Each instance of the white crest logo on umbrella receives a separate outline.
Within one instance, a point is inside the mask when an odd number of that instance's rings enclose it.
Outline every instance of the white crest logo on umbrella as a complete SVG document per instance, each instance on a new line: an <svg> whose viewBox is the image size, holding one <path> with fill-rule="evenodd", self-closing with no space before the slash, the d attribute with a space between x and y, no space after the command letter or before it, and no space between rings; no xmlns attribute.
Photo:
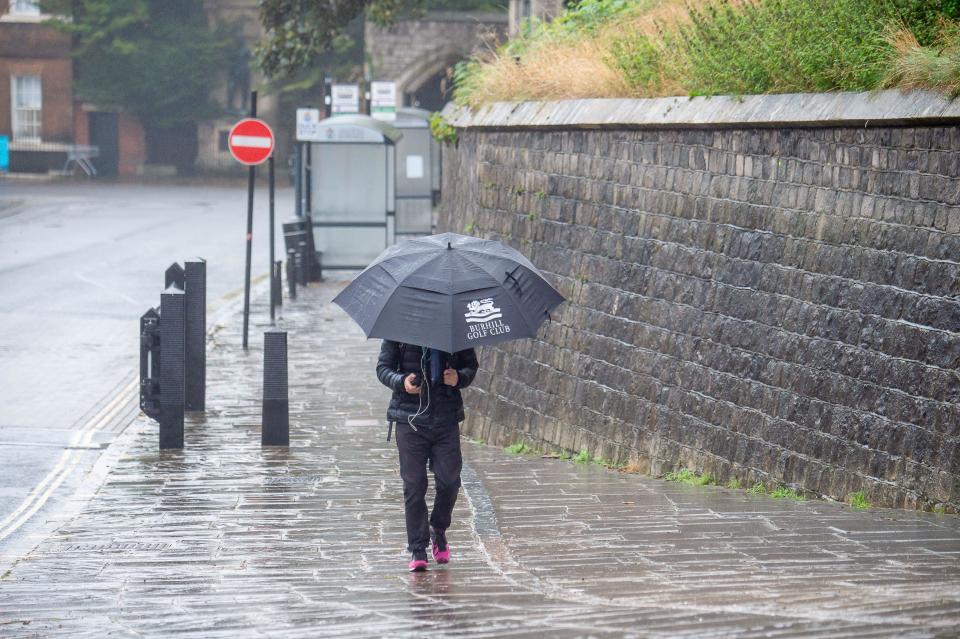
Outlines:
<svg viewBox="0 0 960 639"><path fill-rule="evenodd" d="M501 318L502 316L500 308L494 306L493 299L488 298L484 299L471 301L467 304L468 312L464 314L467 322L471 323L486 322L492 320Z"/></svg>

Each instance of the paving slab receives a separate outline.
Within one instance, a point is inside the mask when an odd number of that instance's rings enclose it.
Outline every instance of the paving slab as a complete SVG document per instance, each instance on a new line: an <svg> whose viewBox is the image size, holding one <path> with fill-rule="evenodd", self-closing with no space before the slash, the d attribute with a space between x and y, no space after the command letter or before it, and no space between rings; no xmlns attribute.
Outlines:
<svg viewBox="0 0 960 639"><path fill-rule="evenodd" d="M389 394L373 376L379 342L368 340L330 300L345 283L335 281L301 291L298 300L284 304L279 326L289 332L291 447L260 447L260 400L263 324L254 321L249 352L240 349L239 320L234 317L213 333L208 348L208 411L188 416L185 450L158 452L156 423L139 416L111 446L108 474L93 499L0 578L0 636L142 637L175 635L189 637L445 636L454 637L957 637L960 621L960 517L886 510L856 511L838 503L784 501L716 487L692 487L561 460L508 454L501 449L464 441L464 487L449 535L455 561L421 574L407 574L401 486L394 443L385 441L384 413ZM267 316L262 300L253 306L254 319Z"/></svg>

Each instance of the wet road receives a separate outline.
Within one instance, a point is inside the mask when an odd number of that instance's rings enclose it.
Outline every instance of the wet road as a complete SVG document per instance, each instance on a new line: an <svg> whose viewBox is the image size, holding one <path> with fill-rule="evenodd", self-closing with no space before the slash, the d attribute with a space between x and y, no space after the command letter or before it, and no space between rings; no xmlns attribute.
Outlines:
<svg viewBox="0 0 960 639"><path fill-rule="evenodd" d="M164 270L171 262L199 256L208 260L208 304L214 306L242 298L246 199L245 187L107 185L95 184L19 184L0 181L0 433L0 549L30 526L11 533L12 518L32 490L43 488L31 505L43 497L44 505L32 519L41 521L57 500L73 490L81 472L67 473L59 489L43 496L51 488L50 471L60 464L67 448L77 451L70 463L79 471L89 467L113 436L108 419L124 407L109 405L110 398L131 384L138 359L137 319L148 307L158 305ZM256 202L253 275L266 273L268 266L266 189L259 189ZM292 191L279 190L276 210L279 221L292 214ZM278 233L278 256L283 237ZM85 427L86 439L77 435Z"/></svg>

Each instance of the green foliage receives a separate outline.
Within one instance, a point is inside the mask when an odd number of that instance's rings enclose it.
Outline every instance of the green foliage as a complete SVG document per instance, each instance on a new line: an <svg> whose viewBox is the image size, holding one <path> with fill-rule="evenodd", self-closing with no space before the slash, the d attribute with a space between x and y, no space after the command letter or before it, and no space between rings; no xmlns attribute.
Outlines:
<svg viewBox="0 0 960 639"><path fill-rule="evenodd" d="M726 483L725 486L726 488L735 489L741 489L741 483L739 479L735 477L731 477Z"/></svg>
<svg viewBox="0 0 960 639"><path fill-rule="evenodd" d="M689 469L684 468L677 471L666 473L663 478L667 481L675 482L693 486L702 486L711 485L715 483L714 479L710 473L705 473L700 475Z"/></svg>
<svg viewBox="0 0 960 639"><path fill-rule="evenodd" d="M474 221L470 221L465 225L463 230L464 234L470 235L473 232L475 225Z"/></svg>
<svg viewBox="0 0 960 639"><path fill-rule="evenodd" d="M645 87L656 83L658 77L678 78L688 92L699 95L772 93L814 91L867 90L879 87L887 71L892 50L888 38L891 26L904 20L922 41L931 41L940 12L936 2L924 3L914 0L751 0L735 9L721 0L711 0L691 10L689 23L664 31L662 43L655 43L645 36L620 40L615 45L616 60L632 87Z"/></svg>
<svg viewBox="0 0 960 639"><path fill-rule="evenodd" d="M578 464L584 464L588 463L591 459L588 451L585 449L580 451L578 455L574 457L574 462Z"/></svg>
<svg viewBox="0 0 960 639"><path fill-rule="evenodd" d="M774 491L770 493L770 496L776 499L789 499L797 501L803 501L806 499L793 489L780 485Z"/></svg>
<svg viewBox="0 0 960 639"><path fill-rule="evenodd" d="M559 459L566 461L566 460L570 460L572 456L571 456L570 452L565 449L561 450L561 451L559 455Z"/></svg>
<svg viewBox="0 0 960 639"><path fill-rule="evenodd" d="M885 86L896 87L943 90L952 98L960 96L960 22L944 22L934 44L927 46L922 45L912 33L906 30L899 31L892 39L897 54L885 80Z"/></svg>
<svg viewBox="0 0 960 639"><path fill-rule="evenodd" d="M377 25L386 26L401 18L419 15L430 9L462 11L477 10L503 10L505 6L501 0L327 0L323 2L306 2L302 0L259 0L260 18L267 34L256 50L256 58L259 66L268 77L288 76L315 65L317 57L329 52L348 24L365 15Z"/></svg>
<svg viewBox="0 0 960 639"><path fill-rule="evenodd" d="M747 491L752 494L759 495L766 494L766 488L762 482L758 481Z"/></svg>
<svg viewBox="0 0 960 639"><path fill-rule="evenodd" d="M458 140L457 130L448 123L440 112L435 112L430 115L429 122L429 126L433 137L440 143L456 144Z"/></svg>
<svg viewBox="0 0 960 639"><path fill-rule="evenodd" d="M211 89L231 65L245 60L243 48L236 33L227 28L210 31L202 0L60 0L43 3L44 10L68 17L54 20L52 24L73 37L77 69L75 88L80 97L103 107L113 107L135 114L146 127L167 128L217 116L222 110L210 98Z"/></svg>
<svg viewBox="0 0 960 639"><path fill-rule="evenodd" d="M619 72L625 83L625 96L688 95L696 96L867 90L888 86L936 88L960 95L960 37L945 46L944 41L960 16L960 0L744 0L735 4L727 0L710 0L683 3L689 18L656 23L657 28L631 28L630 18L667 4L662 0L585 0L578 2L551 23L529 22L518 36L498 48L498 58L512 57L522 64L525 55L541 47L589 39L603 33L605 62ZM454 77L456 101L470 104L484 72L484 64L475 60L464 64ZM906 65L900 65L892 34L905 28L920 45ZM628 27L607 33L601 30L619 22Z"/></svg>
<svg viewBox="0 0 960 639"><path fill-rule="evenodd" d="M866 510L872 507L872 503L867 498L864 491L859 491L852 493L848 496L848 500L852 507L857 510Z"/></svg>
<svg viewBox="0 0 960 639"><path fill-rule="evenodd" d="M572 40L595 34L599 29L610 21L619 17L628 10L634 10L643 5L652 6L657 3L650 0L582 0L571 4L564 12L550 22L544 22L534 18L526 19L520 26L518 35L504 44L500 50L501 55L518 56L545 42L565 39Z"/></svg>
<svg viewBox="0 0 960 639"><path fill-rule="evenodd" d="M521 454L531 452L531 449L527 446L525 442L519 441L506 447L505 451L512 454Z"/></svg>

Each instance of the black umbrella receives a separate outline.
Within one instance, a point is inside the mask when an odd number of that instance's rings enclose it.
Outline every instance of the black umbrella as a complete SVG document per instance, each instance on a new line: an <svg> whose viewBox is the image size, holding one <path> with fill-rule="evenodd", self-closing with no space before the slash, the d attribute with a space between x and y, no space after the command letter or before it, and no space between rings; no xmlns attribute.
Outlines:
<svg viewBox="0 0 960 639"><path fill-rule="evenodd" d="M533 336L551 311L565 300L525 257L515 250L495 241L447 233L403 241L385 250L333 300L357 322L367 336L433 348L450 353L486 344Z"/></svg>

